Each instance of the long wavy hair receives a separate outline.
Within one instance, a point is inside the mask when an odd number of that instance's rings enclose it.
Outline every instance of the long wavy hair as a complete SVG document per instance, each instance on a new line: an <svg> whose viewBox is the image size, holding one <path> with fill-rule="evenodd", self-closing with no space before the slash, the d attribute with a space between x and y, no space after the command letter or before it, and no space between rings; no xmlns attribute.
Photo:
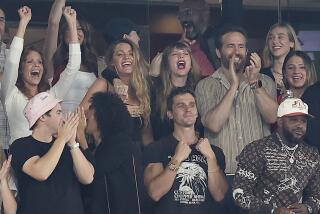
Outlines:
<svg viewBox="0 0 320 214"><path fill-rule="evenodd" d="M21 55L20 63L19 64L18 75L16 83L17 88L28 98L32 98L32 94L31 93L26 86L24 81L23 78L23 72L22 68L24 64L26 61L26 59L30 52L36 52L40 54L42 61L43 69L43 73L40 81L38 85L38 93L43 92L49 90L50 86L48 81L46 78L46 69L44 61L45 58L44 58L42 53L34 47L32 46L33 47L25 48L23 51Z"/></svg>
<svg viewBox="0 0 320 214"><path fill-rule="evenodd" d="M274 59L273 56L270 51L268 45L268 39L272 30L278 27L287 29L286 30L289 38L289 41L294 43L294 47L290 49L293 50L301 50L301 47L294 29L293 28L290 24L284 22L282 23L277 23L271 26L267 34L267 35L264 48L263 51L262 57L263 61L263 67L271 67L273 64Z"/></svg>
<svg viewBox="0 0 320 214"><path fill-rule="evenodd" d="M171 80L171 74L172 72L170 68L169 58L171 54L174 49L182 50L186 50L188 52L191 59L191 68L188 74L186 84L185 86L189 87L193 90L200 79L200 69L198 65L192 55L190 47L185 44L181 42L177 42L168 46L164 49L162 58L160 66L160 85L157 89L157 103L156 107L159 112L160 109L161 116L162 121L166 118L167 106L167 98L171 92L175 87Z"/></svg>
<svg viewBox="0 0 320 214"><path fill-rule="evenodd" d="M149 67L148 64L144 58L142 53L136 45L130 41L125 39L120 39L111 43L106 53L106 57L105 58L108 70L109 69L116 71L115 67L113 65L113 59L115 48L118 44L125 43L130 45L132 49L133 55L133 71L130 80L130 85L143 110L143 117L146 123L148 124L150 120L150 114L151 110L150 106L149 85L149 80L148 71Z"/></svg>
<svg viewBox="0 0 320 214"><path fill-rule="evenodd" d="M283 77L284 75L283 81L287 89L290 89L290 87L286 78L286 66L288 62L291 58L295 56L300 57L303 61L305 67L306 73L306 81L304 86L305 88L313 84L317 81L317 75L316 70L314 64L311 59L307 54L302 51L290 51L287 55L285 59L283 64L282 69Z"/></svg>
<svg viewBox="0 0 320 214"><path fill-rule="evenodd" d="M94 73L98 78L98 67L96 54L95 54L91 45L91 33L92 29L91 25L80 17L78 17L78 22L82 30L84 35L84 39L82 44L81 45L81 61L82 65L86 66L88 70L88 71ZM55 72L62 69L61 68L63 65L63 69L67 64L69 56L69 47L67 43L66 45L65 39L66 31L68 30L68 26L66 22L67 21L63 21L60 28L59 29L58 40L58 44L59 44L56 51L53 56L53 64L54 70Z"/></svg>

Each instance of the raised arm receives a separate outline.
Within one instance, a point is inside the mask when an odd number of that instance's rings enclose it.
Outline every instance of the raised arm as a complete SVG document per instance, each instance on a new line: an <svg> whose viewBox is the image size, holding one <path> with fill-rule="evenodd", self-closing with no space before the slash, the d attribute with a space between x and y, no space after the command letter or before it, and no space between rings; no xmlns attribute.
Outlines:
<svg viewBox="0 0 320 214"><path fill-rule="evenodd" d="M5 66L5 70L1 83L1 98L4 103L5 101L7 96L14 88L17 80L18 74L19 64L23 47L23 45L24 37L27 26L31 19L32 13L30 8L26 6L22 6L18 11L18 13L20 17L19 25L15 36L11 44L10 49L10 50L6 59Z"/></svg>
<svg viewBox="0 0 320 214"><path fill-rule="evenodd" d="M68 117L64 124L59 128L58 135L57 139L53 143L53 144L47 153L41 157L39 156L34 156L30 158L23 164L22 168L23 172L27 174L37 180L42 181L47 180L52 173L55 169L59 161L65 146L73 136L73 132L77 127L78 121L79 119L77 115L73 115L70 117Z"/></svg>
<svg viewBox="0 0 320 214"><path fill-rule="evenodd" d="M50 89L50 93L54 94L54 96L58 98L63 99L66 94L71 86L74 79L75 79L77 72L80 68L81 62L81 52L77 34L77 24L76 26L77 20L77 16L76 11L69 6L64 9L63 13L67 21L70 33L69 54L69 58L68 63L65 69L62 73L58 82Z"/></svg>
<svg viewBox="0 0 320 214"><path fill-rule="evenodd" d="M43 48L43 51L46 64L47 72L47 79L52 78L53 74L54 71L52 58L57 48L58 33L59 29L59 25L62 15L66 0L55 0L52 6L50 11L47 30Z"/></svg>
<svg viewBox="0 0 320 214"><path fill-rule="evenodd" d="M103 78L99 78L95 80L95 81L88 90L85 96L80 104L80 106L84 108L84 110L87 110L89 108L90 104L90 100L94 93L99 92L107 92L108 90L108 85L109 83Z"/></svg>
<svg viewBox="0 0 320 214"><path fill-rule="evenodd" d="M210 193L215 200L216 201L222 201L224 198L228 188L228 185L224 174L222 170L220 169L216 155L212 149L212 148L207 138L203 138L205 139L200 139L196 146L198 150L199 151L206 157L208 165L208 188Z"/></svg>
<svg viewBox="0 0 320 214"><path fill-rule="evenodd" d="M229 79L231 80L230 87L227 92L221 100L217 105L208 107L208 100L212 100L211 96L215 96L207 90L201 87L201 84L198 85L196 89L196 94L198 107L202 118L203 125L213 133L218 133L222 128L229 117L235 97L238 90L239 84L239 78L235 71L234 60L235 56L233 56L230 62L228 74L230 75ZM206 105L209 110L203 110Z"/></svg>
<svg viewBox="0 0 320 214"><path fill-rule="evenodd" d="M275 85L266 85L262 84L262 87L255 89L254 88L254 93L257 106L263 119L268 123L275 123L277 119L276 112L277 112L278 106L276 99L276 89ZM256 53L252 53L250 57L252 57L250 59L251 65L246 67L245 72L245 74L248 80L249 84L256 84L259 79L259 74L261 67L261 60L258 54Z"/></svg>
<svg viewBox="0 0 320 214"><path fill-rule="evenodd" d="M70 151L73 161L73 168L76 175L79 181L83 184L89 184L93 181L94 169L93 165L88 161L82 152L79 147L79 144L76 142L77 128L79 124L78 122L77 127L75 127L72 131L73 134L71 138L68 143L69 148L70 146ZM82 109L82 113L78 107L76 115L77 115L78 120L79 119L85 115L80 115L84 113Z"/></svg>

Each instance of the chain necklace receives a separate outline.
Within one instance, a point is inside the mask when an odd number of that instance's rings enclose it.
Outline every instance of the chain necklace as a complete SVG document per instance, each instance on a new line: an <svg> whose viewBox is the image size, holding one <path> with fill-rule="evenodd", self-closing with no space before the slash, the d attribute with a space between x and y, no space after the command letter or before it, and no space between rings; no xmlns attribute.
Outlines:
<svg viewBox="0 0 320 214"><path fill-rule="evenodd" d="M297 148L298 148L298 144L293 147L292 148L284 144L281 138L277 132L276 134L282 146L282 148L281 149L285 151L286 155L289 157L289 161L292 165L293 164L295 160L294 159L294 154Z"/></svg>

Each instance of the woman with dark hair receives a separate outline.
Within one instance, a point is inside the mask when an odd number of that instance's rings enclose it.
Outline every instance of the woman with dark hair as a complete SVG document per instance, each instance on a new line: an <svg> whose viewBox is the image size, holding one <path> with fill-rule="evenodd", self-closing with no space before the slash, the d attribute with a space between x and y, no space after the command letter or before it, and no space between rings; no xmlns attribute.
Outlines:
<svg viewBox="0 0 320 214"><path fill-rule="evenodd" d="M81 46L81 65L75 80L70 87L62 103L62 108L63 112L71 112L75 111L88 89L98 76L98 69L97 58L91 46L91 34L92 28L86 21L78 17L77 20L77 34L79 42ZM62 16L61 12L65 4L65 0L55 0L52 6L49 17L47 34L44 47L45 58L48 66L49 74L53 75L52 85L55 85L59 79L62 72L65 68L67 64L69 56L68 55L69 49L68 45L70 38L70 32L67 23L64 21L60 23L61 16ZM59 22L61 25L59 28Z"/></svg>
<svg viewBox="0 0 320 214"><path fill-rule="evenodd" d="M317 80L317 76L314 64L308 55L302 51L290 51L284 60L282 71L284 78L283 80L286 88L292 92L293 97L300 98L303 94L306 88L314 84Z"/></svg>
<svg viewBox="0 0 320 214"><path fill-rule="evenodd" d="M83 136L78 138L81 147L85 149L88 147L85 138L85 133L93 135L96 146L94 153L95 163L95 176L91 189L92 197L90 213L95 214L137 214L142 213L141 206L143 202L142 193L142 182L137 173L134 159L132 146L133 146L131 134L132 130L132 125L129 112L121 99L116 94L107 92L99 92L94 94L88 103L89 107L85 117L83 109L80 121L82 129L78 129L77 136Z"/></svg>
<svg viewBox="0 0 320 214"><path fill-rule="evenodd" d="M153 132L153 136L155 140L159 140L162 137L164 137L172 133L173 129L172 125L166 115L167 109L167 105L166 101L168 97L172 90L178 87L184 87L186 86L193 90L194 90L196 85L200 78L200 73L199 68L197 64L192 55L190 47L185 44L181 42L177 42L166 47L163 53L160 65L160 72L159 77L154 78L153 84L151 88L151 124Z"/></svg>
<svg viewBox="0 0 320 214"><path fill-rule="evenodd" d="M48 90L49 93L60 99L63 99L65 95L77 74L81 61L81 53L76 30L76 12L70 7L66 7L63 12L68 24L70 30L69 57L68 63L57 84L51 88L46 80L46 69L43 62L43 58L39 51L33 48L26 49L23 51L24 34L28 24L31 19L31 9L25 6L18 10L20 18L19 26L16 35L13 40L10 47L10 51L6 59L4 76L1 82L1 99L4 104L8 118L10 130L10 144L16 139L30 135L32 133L28 128L28 122L23 114L23 110L30 98L39 93Z"/></svg>

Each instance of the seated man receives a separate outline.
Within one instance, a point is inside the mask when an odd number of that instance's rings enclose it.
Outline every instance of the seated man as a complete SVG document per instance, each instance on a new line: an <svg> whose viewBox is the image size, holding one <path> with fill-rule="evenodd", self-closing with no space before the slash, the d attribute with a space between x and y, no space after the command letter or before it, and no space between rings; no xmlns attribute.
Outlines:
<svg viewBox="0 0 320 214"><path fill-rule="evenodd" d="M306 132L308 112L308 106L299 99L295 98L288 98L280 104L277 114L278 118L277 123L278 127L277 132L247 145L238 157L238 168L234 179L233 190L233 196L237 204L251 213L257 213L261 214L266 213L302 213L306 214L311 213L317 213L320 206L320 157L316 148L310 146L302 141Z"/></svg>
<svg viewBox="0 0 320 214"><path fill-rule="evenodd" d="M79 183L88 184L93 181L94 168L91 164L85 157L79 148L79 143L75 142L77 126L79 121L79 115L70 113L64 122L59 101L46 92L42 92L33 97L28 103L24 109L24 113L29 123L29 127L32 131L32 135L15 140L10 148L12 153L12 165L17 177L20 202L17 213L30 214L68 214L72 213L83 214L84 212L80 192L80 187Z"/></svg>
<svg viewBox="0 0 320 214"><path fill-rule="evenodd" d="M174 130L172 134L148 146L145 151L145 161L147 165L144 174L144 182L151 198L156 201L155 210L156 214L163 213L170 214L182 213L186 214L197 213L205 214L214 213L213 202L222 200L227 190L227 182L224 174L225 164L224 155L221 149L209 144L208 139L199 139L194 127L198 113L194 93L186 88L177 88L171 92L168 98L168 108L167 115L173 122L174 126Z"/></svg>

